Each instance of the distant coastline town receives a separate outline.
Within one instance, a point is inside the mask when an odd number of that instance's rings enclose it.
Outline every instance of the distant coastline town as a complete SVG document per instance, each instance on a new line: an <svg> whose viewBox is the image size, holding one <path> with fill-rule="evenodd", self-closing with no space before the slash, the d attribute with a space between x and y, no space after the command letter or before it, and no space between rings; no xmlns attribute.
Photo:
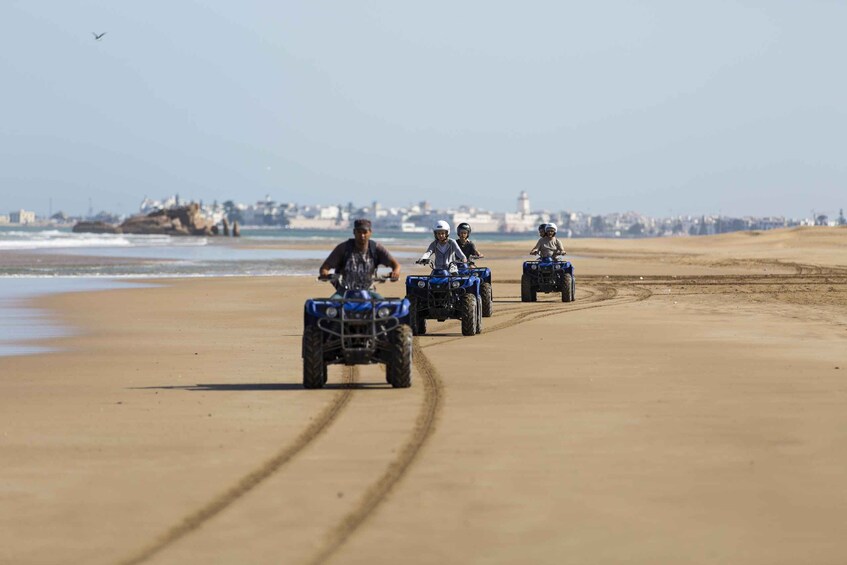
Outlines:
<svg viewBox="0 0 847 565"><path fill-rule="evenodd" d="M210 226L226 223L244 228L269 228L299 230L350 230L353 219L363 217L371 219L375 230L383 232L428 232L434 221L444 219L454 225L463 222L471 223L474 233L534 233L541 222L556 222L561 237L590 237L623 238L711 235L739 231L758 231L797 226L843 226L847 224L842 208L836 217L814 212L808 217L798 219L782 217L731 217L719 215L652 217L635 212L592 214L577 211L532 209L528 193L522 192L518 195L515 210L511 212L495 212L468 206L444 209L433 208L427 201L404 207L387 207L375 201L368 206L359 206L352 203L333 205L304 205L274 201L270 196L253 204L238 203L231 200L211 203L197 202L200 214ZM41 218L31 211L17 210L0 216L0 225L48 226L65 227L84 221L117 224L125 217L104 211L74 217L58 212ZM188 205L177 194L161 200L144 198L139 207L139 214L144 215Z"/></svg>

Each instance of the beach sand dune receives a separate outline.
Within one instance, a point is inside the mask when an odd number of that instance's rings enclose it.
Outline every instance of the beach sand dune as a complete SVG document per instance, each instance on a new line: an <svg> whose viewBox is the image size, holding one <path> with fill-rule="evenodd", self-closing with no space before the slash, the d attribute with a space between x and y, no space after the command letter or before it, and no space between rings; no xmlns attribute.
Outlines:
<svg viewBox="0 0 847 565"><path fill-rule="evenodd" d="M327 293L327 287L308 278L274 277L159 281L155 287L52 296L38 301L81 333L52 342L58 353L0 359L0 563L666 563L835 564L847 562L847 474L847 230L832 228L658 240L566 240L577 274L577 301L563 304L552 295L540 295L537 304L519 302L520 263L531 245L487 244L484 250L495 277L495 313L479 336L462 338L457 323L432 324L430 335L416 338L413 388L399 391L386 386L382 367L331 368L328 388L309 392L300 387L300 341L303 300ZM403 294L398 284L383 293Z"/></svg>

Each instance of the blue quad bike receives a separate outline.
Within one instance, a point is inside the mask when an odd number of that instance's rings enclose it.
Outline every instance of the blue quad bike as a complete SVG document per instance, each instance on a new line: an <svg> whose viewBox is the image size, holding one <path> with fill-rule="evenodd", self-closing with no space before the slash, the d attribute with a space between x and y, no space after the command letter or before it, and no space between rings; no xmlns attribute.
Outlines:
<svg viewBox="0 0 847 565"><path fill-rule="evenodd" d="M474 261L480 257L474 256L470 256L467 263L460 263L457 265L458 273L462 275L476 275L480 280L480 297L482 304L482 317L491 317L493 313L493 291L491 273L490 269L486 267L477 267Z"/></svg>
<svg viewBox="0 0 847 565"><path fill-rule="evenodd" d="M443 322L448 319L461 319L461 334L468 337L482 332L483 302L481 296L482 279L473 272L462 274L457 264L455 269L433 269L429 276L408 276L406 280L406 297L410 304L409 311L409 323L414 335L424 335L427 330L426 320L433 319Z"/></svg>
<svg viewBox="0 0 847 565"><path fill-rule="evenodd" d="M404 298L378 298L365 290L346 290L342 298L312 299L306 301L304 309L304 328L302 340L303 386L308 389L319 389L327 383L327 365L332 364L355 365L385 363L386 380L394 389L411 387L412 356L412 329L409 325L410 317L410 301ZM336 274L318 280L338 280Z"/></svg>
<svg viewBox="0 0 847 565"><path fill-rule="evenodd" d="M556 257L542 258L536 261L526 261L523 265L523 273L521 279L521 302L536 302L538 292L547 293L561 293L561 302L571 302L575 300L575 279L573 265L568 261L560 260Z"/></svg>

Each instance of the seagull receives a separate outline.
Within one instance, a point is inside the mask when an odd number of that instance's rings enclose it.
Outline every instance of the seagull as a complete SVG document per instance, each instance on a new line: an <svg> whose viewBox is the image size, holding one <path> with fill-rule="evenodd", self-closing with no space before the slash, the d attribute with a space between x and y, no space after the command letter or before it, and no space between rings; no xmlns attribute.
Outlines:
<svg viewBox="0 0 847 565"><path fill-rule="evenodd" d="M97 33L93 32L92 33L93 37L94 35L95 40L100 41L102 38L107 32L104 32L98 35Z"/></svg>

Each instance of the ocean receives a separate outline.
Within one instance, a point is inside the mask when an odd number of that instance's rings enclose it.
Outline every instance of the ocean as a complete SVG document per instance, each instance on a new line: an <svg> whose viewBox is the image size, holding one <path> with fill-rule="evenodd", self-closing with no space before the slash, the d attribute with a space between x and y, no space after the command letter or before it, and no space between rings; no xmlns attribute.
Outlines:
<svg viewBox="0 0 847 565"><path fill-rule="evenodd" d="M261 247L274 243L274 236L263 231L254 241L247 233L241 239L102 234L76 234L67 229L0 226L0 356L38 354L49 350L37 344L39 340L66 335L72 330L61 326L46 313L31 306L32 299L46 294L100 290L139 285L146 279L176 277L306 275L314 275L327 253L321 249L265 249ZM294 238L276 237L282 243L297 242ZM314 242L318 236L311 233L309 241ZM326 237L327 245L331 247L331 238Z"/></svg>
<svg viewBox="0 0 847 565"><path fill-rule="evenodd" d="M59 326L48 315L29 306L31 299L42 294L100 290L141 283L146 279L174 277L269 276L315 276L318 268L334 245L352 236L348 231L288 230L278 228L260 229L244 228L239 239L219 237L181 237L116 234L75 234L68 228L9 226L0 226L0 356L31 354L46 351L31 341L67 334L70 330ZM374 233L374 239L388 246L420 247L421 253L431 240L431 233ZM525 234L481 234L472 238L476 241L535 241ZM398 259L416 257L418 253L391 251Z"/></svg>

